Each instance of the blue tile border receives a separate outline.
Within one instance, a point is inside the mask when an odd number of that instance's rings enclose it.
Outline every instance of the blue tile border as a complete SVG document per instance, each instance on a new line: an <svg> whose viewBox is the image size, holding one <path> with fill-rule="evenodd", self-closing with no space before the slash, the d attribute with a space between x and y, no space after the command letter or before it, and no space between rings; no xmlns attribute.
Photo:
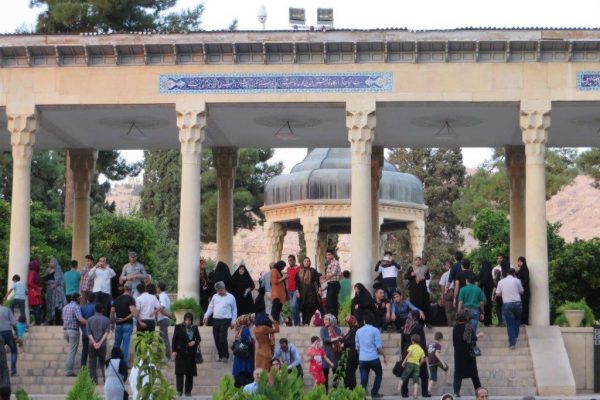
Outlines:
<svg viewBox="0 0 600 400"><path fill-rule="evenodd" d="M159 90L161 94L238 93L298 93L321 92L391 92L393 76L392 72L373 72L369 73L294 73L282 74L278 73L250 74L178 74L159 75Z"/></svg>
<svg viewBox="0 0 600 400"><path fill-rule="evenodd" d="M578 91L596 91L600 90L600 71L577 71L576 87Z"/></svg>

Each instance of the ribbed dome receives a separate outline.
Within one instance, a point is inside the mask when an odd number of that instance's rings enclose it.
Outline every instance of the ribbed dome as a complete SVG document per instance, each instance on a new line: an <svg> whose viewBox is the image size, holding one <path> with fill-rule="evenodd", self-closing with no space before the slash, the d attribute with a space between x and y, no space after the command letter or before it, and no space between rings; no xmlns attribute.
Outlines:
<svg viewBox="0 0 600 400"><path fill-rule="evenodd" d="M304 160L292 168L290 174L280 175L273 178L265 185L265 205L272 205L302 200L335 199L343 199L347 200L351 198L351 159L350 148L316 148L307 155ZM420 204L424 204L422 184L416 176L400 172L390 163L384 162L379 192L379 199L384 200Z"/></svg>

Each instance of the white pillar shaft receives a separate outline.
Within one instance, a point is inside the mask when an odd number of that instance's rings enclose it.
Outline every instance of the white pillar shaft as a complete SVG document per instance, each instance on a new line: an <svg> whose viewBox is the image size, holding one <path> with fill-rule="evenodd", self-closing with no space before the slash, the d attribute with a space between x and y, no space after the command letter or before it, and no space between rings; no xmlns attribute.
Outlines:
<svg viewBox="0 0 600 400"><path fill-rule="evenodd" d="M233 209L234 205L233 192L235 184L235 174L237 166L238 156L238 152L236 148L228 147L213 148L213 157L216 173L218 192L217 221L216 233L217 241L217 259L224 262L229 265L233 265L233 240L234 226Z"/></svg>
<svg viewBox="0 0 600 400"><path fill-rule="evenodd" d="M510 261L513 266L516 265L518 257L525 256L525 169L526 170L524 146L506 146L506 162L509 179L510 189Z"/></svg>
<svg viewBox="0 0 600 400"><path fill-rule="evenodd" d="M13 173L9 254L8 287L12 286L11 279L14 274L20 274L22 282L27 280L28 266L30 259L30 239L31 167L32 152L36 139L35 133L38 126L38 115L34 112L29 114L7 114L8 128L11 138L13 165Z"/></svg>
<svg viewBox="0 0 600 400"><path fill-rule="evenodd" d="M351 204L351 243L352 249L351 268L352 284L361 283L370 289L373 279L371 271L372 245L372 222L371 173L371 156L372 142L374 138L375 118L375 102L367 102L362 104L347 104L346 122L351 149L352 175Z"/></svg>
<svg viewBox="0 0 600 400"><path fill-rule="evenodd" d="M545 153L545 145L547 141L547 130L550 125L550 105L548 101L533 106L521 104L520 122L525 149L526 159L526 216L526 257L532 278L530 282L531 291L530 312L530 324L536 326L549 326L549 299L548 266L547 231L545 202L546 204L545 169L544 163Z"/></svg>
<svg viewBox="0 0 600 400"><path fill-rule="evenodd" d="M190 297L199 300L199 277L198 268L200 257L200 166L202 144L206 122L206 114L204 105L190 110L177 110L177 125L179 129L179 138L181 145L181 188L179 242L178 269L178 298Z"/></svg>
<svg viewBox="0 0 600 400"><path fill-rule="evenodd" d="M72 171L73 185L73 211L72 259L77 260L80 267L84 265L86 255L90 253L90 192L92 180L94 176L95 163L97 156L97 152L93 150L70 150L69 163L68 168Z"/></svg>

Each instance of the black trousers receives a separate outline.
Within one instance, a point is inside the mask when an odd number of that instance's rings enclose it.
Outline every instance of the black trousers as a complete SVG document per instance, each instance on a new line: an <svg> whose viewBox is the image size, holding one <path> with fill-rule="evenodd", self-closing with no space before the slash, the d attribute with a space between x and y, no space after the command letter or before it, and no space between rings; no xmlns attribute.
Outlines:
<svg viewBox="0 0 600 400"><path fill-rule="evenodd" d="M460 391L462 383L462 378L458 377L455 373L453 382L454 392L456 394L460 394ZM481 387L481 383L477 371L475 375L476 376L471 377L472 381L475 391L476 390Z"/></svg>
<svg viewBox="0 0 600 400"><path fill-rule="evenodd" d="M156 324L155 320L147 320L146 319L142 320L146 326L145 328L141 328L138 323L137 330L139 332L153 332L155 329Z"/></svg>
<svg viewBox="0 0 600 400"><path fill-rule="evenodd" d="M318 303L304 302L301 305L302 322L305 326L309 324L311 319L315 312L318 308Z"/></svg>
<svg viewBox="0 0 600 400"><path fill-rule="evenodd" d="M179 393L185 393L186 395L190 395L193 387L193 375L189 375L177 374L176 377L176 391ZM184 377L185 379L185 390L184 387Z"/></svg>
<svg viewBox="0 0 600 400"><path fill-rule="evenodd" d="M420 366L420 371L421 386L422 396L424 397L428 396L428 389L429 373L427 363L422 363ZM409 378L403 382L401 389L401 393L402 397L408 397L408 392Z"/></svg>
<svg viewBox="0 0 600 400"><path fill-rule="evenodd" d="M214 341L218 352L219 358L223 358L228 359L229 355L227 337L227 331L231 323L231 319L221 319L213 318L213 326L212 328Z"/></svg>
<svg viewBox="0 0 600 400"><path fill-rule="evenodd" d="M96 303L100 303L104 305L104 310L103 314L108 318L110 318L111 301L111 297L109 294L102 292L94 292L94 298Z"/></svg>
<svg viewBox="0 0 600 400"><path fill-rule="evenodd" d="M491 287L483 287L483 292L486 299L486 302L484 306L484 319L483 321L485 326L491 326L492 324L492 308L493 310L492 294L493 288Z"/></svg>
<svg viewBox="0 0 600 400"><path fill-rule="evenodd" d="M496 296L495 306L496 304L496 311L498 322L498 326L502 326L503 322L502 306L503 302L502 303L502 298L498 296L497 298Z"/></svg>
<svg viewBox="0 0 600 400"><path fill-rule="evenodd" d="M281 301L277 298L273 300L272 301L271 315L276 322L279 323L280 319L280 314L282 309L282 305Z"/></svg>
<svg viewBox="0 0 600 400"><path fill-rule="evenodd" d="M347 359L346 366L344 383L346 387L350 389L354 389L357 385L356 376L356 371L358 367L358 355L355 349L350 349Z"/></svg>
<svg viewBox="0 0 600 400"><path fill-rule="evenodd" d="M327 289L327 312L333 315L337 318L339 310L339 303L338 298L340 290L340 284L337 280L332 282L328 282Z"/></svg>

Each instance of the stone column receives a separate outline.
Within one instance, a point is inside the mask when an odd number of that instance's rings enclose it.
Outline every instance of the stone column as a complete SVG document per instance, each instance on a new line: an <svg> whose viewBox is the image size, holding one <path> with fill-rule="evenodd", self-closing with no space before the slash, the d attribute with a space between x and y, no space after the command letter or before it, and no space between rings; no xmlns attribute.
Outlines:
<svg viewBox="0 0 600 400"><path fill-rule="evenodd" d="M97 151L90 149L79 149L75 150L71 149L69 152L69 163L68 168L71 172L73 188L73 205L72 210L73 214L72 219L73 223L72 248L72 259L77 260L80 266L84 266L85 256L90 253L90 189L94 175L95 165L97 157Z"/></svg>
<svg viewBox="0 0 600 400"><path fill-rule="evenodd" d="M373 280L371 272L372 252L372 214L371 209L371 151L375 133L376 118L375 114L376 106L374 101L366 101L362 102L349 102L346 106L346 123L351 150L352 174L351 207L351 242L352 252L351 265L352 285L360 282L370 289Z"/></svg>
<svg viewBox="0 0 600 400"><path fill-rule="evenodd" d="M266 221L263 227L265 234L267 245L267 253L269 258L269 262L276 262L281 260L284 239L287 232L285 228L281 223L276 222L272 222Z"/></svg>
<svg viewBox="0 0 600 400"><path fill-rule="evenodd" d="M526 203L525 221L526 255L532 278L530 282L531 291L530 310L530 324L536 326L549 326L549 296L546 209L545 160L545 147L547 140L547 131L550 126L550 118L551 102L545 101L525 102L521 101L520 124L522 132L522 138L525 145L526 163L526 186L525 195Z"/></svg>
<svg viewBox="0 0 600 400"><path fill-rule="evenodd" d="M12 285L11 279L14 274L20 274L22 281L26 282L30 257L30 228L31 220L30 216L31 190L31 160L39 122L37 113L33 110L29 113L20 114L7 112L7 124L11 139L13 166L13 172L11 210L8 279L8 288Z"/></svg>
<svg viewBox="0 0 600 400"><path fill-rule="evenodd" d="M507 171L509 179L510 193L510 263L515 266L519 256L525 256L525 171L526 167L525 162L525 146L506 146L505 150Z"/></svg>
<svg viewBox="0 0 600 400"><path fill-rule="evenodd" d="M308 216L304 217L301 217L300 223L301 223L303 230L306 248L306 256L310 258L312 266L315 268L319 268L320 261L318 257L319 239L319 218L312 216Z"/></svg>
<svg viewBox="0 0 600 400"><path fill-rule="evenodd" d="M382 174L382 171L384 159L384 149L380 146L376 146L372 148L371 163L371 204L372 234L372 240L371 265L374 266L381 257L380 250L380 235L379 212L379 185Z"/></svg>
<svg viewBox="0 0 600 400"><path fill-rule="evenodd" d="M193 298L199 301L199 279L200 241L200 165L202 146L205 135L206 119L206 105L196 103L191 108L177 107L176 111L181 149L181 188L179 242L178 267L178 298Z"/></svg>
<svg viewBox="0 0 600 400"><path fill-rule="evenodd" d="M233 147L217 147L212 149L213 155L213 160L216 172L218 192L217 221L216 238L217 236L217 260L222 261L231 266L233 263L233 235L234 231L233 212L233 191L235 184L235 177L238 160L238 149Z"/></svg>
<svg viewBox="0 0 600 400"><path fill-rule="evenodd" d="M425 224L423 220L416 220L418 221L407 222L407 227L409 234L413 259L418 256L422 258L425 239Z"/></svg>
<svg viewBox="0 0 600 400"><path fill-rule="evenodd" d="M325 268L325 253L327 249L327 244L328 234L325 232L318 232L318 242L316 259L315 266L320 273L323 273Z"/></svg>

